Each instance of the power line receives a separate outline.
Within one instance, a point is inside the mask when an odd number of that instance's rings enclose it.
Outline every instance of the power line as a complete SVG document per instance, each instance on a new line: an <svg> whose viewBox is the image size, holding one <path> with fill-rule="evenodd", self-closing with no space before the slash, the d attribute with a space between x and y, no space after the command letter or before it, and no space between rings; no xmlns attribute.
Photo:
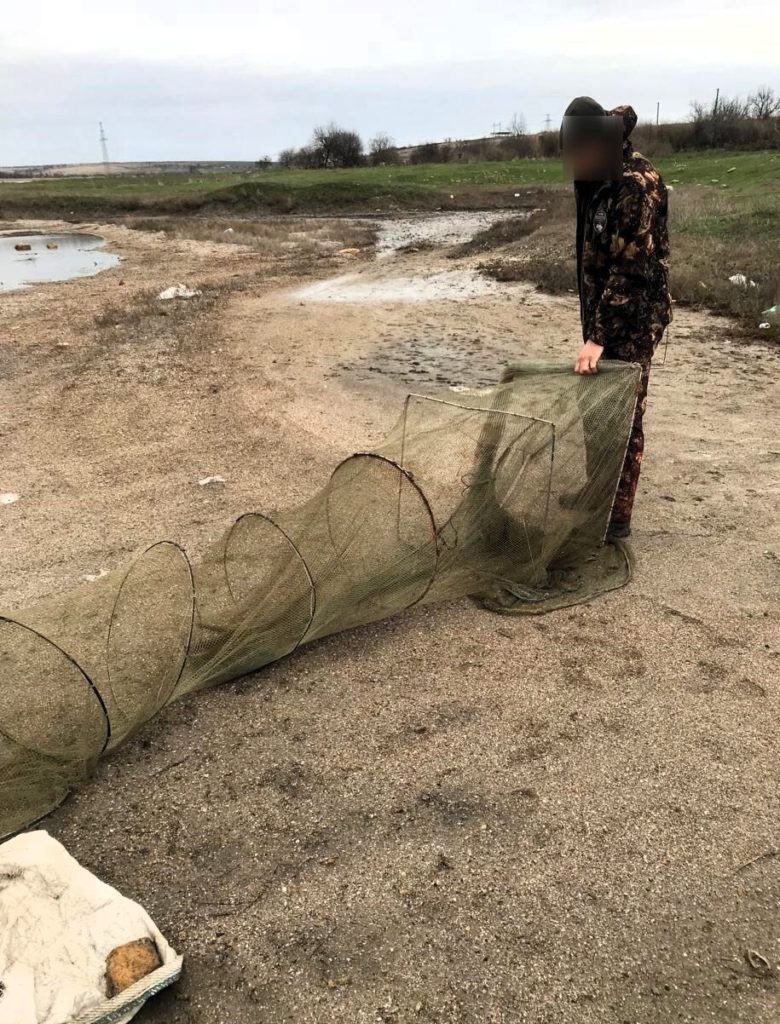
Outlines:
<svg viewBox="0 0 780 1024"><path fill-rule="evenodd" d="M103 123L99 121L100 137L100 141L102 153L102 158L104 166L104 170L106 174L110 173L110 164L107 146L107 138L104 129Z"/></svg>

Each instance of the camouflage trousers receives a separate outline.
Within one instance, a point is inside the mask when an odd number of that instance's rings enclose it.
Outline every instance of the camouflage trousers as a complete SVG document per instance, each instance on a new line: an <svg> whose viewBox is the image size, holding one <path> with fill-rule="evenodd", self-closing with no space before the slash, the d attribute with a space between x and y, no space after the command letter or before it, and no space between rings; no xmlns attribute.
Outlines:
<svg viewBox="0 0 780 1024"><path fill-rule="evenodd" d="M646 409L649 379L652 355L660 342L665 328L660 325L649 338L637 339L614 350L605 349L603 357L628 362L638 363L642 369L637 388L637 402L625 459L618 485L612 512L612 521L618 523L630 523L641 471L645 445L644 430L644 416Z"/></svg>

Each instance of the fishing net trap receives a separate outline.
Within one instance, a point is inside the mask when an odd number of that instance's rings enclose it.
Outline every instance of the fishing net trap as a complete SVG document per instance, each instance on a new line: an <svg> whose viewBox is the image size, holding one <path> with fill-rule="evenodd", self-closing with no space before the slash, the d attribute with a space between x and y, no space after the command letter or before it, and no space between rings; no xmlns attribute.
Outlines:
<svg viewBox="0 0 780 1024"><path fill-rule="evenodd" d="M147 549L127 568L0 618L0 837L21 829L50 811L87 778L98 759L121 744L167 704L185 694L248 674L319 638L387 617L411 606L472 595L490 609L506 613L536 613L586 600L627 581L630 571L626 548L603 543L631 428L639 376L638 366L605 362L595 377L576 377L569 366L530 363L508 369L498 386L478 392L407 397L399 420L379 449L352 455L336 467L326 486L306 503L272 516L256 511L241 516L199 561L191 561L180 546L165 540Z"/></svg>

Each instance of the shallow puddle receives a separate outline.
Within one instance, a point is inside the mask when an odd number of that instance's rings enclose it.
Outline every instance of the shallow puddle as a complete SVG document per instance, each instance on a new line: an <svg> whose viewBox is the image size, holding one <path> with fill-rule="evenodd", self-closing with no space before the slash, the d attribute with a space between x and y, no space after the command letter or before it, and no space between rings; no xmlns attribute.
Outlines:
<svg viewBox="0 0 780 1024"><path fill-rule="evenodd" d="M478 232L484 230L496 222L509 216L507 211L460 211L379 221L379 232L376 243L377 257L386 257L404 248L422 246L446 247L469 241ZM512 211L512 216L530 215L530 211Z"/></svg>
<svg viewBox="0 0 780 1024"><path fill-rule="evenodd" d="M0 235L0 292L28 287L39 283L64 281L79 277L93 276L120 263L119 257L102 249L105 240L96 234L58 234Z"/></svg>

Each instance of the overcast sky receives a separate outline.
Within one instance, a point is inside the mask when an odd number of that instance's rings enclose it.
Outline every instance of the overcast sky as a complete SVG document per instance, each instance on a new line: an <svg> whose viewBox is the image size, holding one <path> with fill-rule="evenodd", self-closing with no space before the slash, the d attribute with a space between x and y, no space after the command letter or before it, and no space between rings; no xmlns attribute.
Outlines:
<svg viewBox="0 0 780 1024"><path fill-rule="evenodd" d="M542 128L548 113L556 125L570 97L591 94L607 106L630 101L643 119L654 119L657 100L664 120L687 116L692 99L708 99L716 92L745 95L765 82L780 92L780 5L773 0L664 0L611 2L472 0L284 0L41 0L3 4L0 45L0 165L99 161L98 120L105 122L111 160L255 159L307 141L313 126L332 119L369 137L387 131L399 144L480 135L522 113L531 132Z"/></svg>

